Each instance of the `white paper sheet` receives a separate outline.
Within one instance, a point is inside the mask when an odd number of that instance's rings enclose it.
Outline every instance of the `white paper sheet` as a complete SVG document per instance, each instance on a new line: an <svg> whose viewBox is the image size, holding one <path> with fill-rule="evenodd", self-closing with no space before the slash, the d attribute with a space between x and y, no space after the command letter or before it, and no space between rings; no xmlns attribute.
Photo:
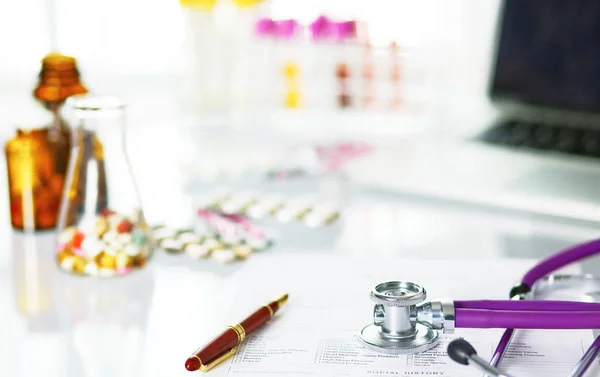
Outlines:
<svg viewBox="0 0 600 377"><path fill-rule="evenodd" d="M291 376L345 377L392 376L442 376L447 377L482 376L477 369L456 364L446 356L446 348L449 341L457 337L464 337L476 348L480 356L489 359L502 333L502 329L457 329L454 335L442 335L440 345L422 354L393 356L376 353L365 348L355 337L356 333L372 320L373 303L369 300L369 290L377 283L388 280L407 280L423 285L428 292L429 300L446 297L457 299L506 298L510 288L534 262L525 260L465 261L388 260L384 261L348 260L328 257L290 256L257 260L241 273L239 289L228 319L230 323L239 322L246 315L284 292L290 293L289 301L272 321L256 332L249 335L232 360L215 370L215 375L238 377L266 375L286 377ZM566 376L593 339L591 331L541 331L519 330L502 366L507 372L525 376Z"/></svg>

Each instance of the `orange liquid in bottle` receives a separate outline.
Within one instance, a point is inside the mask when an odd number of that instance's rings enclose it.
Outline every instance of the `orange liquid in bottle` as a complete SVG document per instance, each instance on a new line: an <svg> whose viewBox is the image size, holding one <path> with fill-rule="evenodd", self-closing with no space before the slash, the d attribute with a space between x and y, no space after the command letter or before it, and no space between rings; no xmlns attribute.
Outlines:
<svg viewBox="0 0 600 377"><path fill-rule="evenodd" d="M58 54L49 54L43 59L39 83L33 94L52 114L53 120L51 124L30 130L17 130L17 135L5 144L5 151L8 177L11 223L14 229L24 229L41 230L52 229L56 227L61 198L69 160L71 145L71 134L68 126L58 115L59 108L69 96L87 92L86 88L80 83L75 59Z"/></svg>

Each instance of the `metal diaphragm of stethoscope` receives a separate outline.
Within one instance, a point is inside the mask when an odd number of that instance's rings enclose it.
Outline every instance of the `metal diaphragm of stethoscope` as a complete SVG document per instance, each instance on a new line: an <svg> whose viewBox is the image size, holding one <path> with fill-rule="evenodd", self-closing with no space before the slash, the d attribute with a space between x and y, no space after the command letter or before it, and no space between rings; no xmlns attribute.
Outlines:
<svg viewBox="0 0 600 377"><path fill-rule="evenodd" d="M360 340L368 347L376 351L394 354L419 353L431 349L437 344L439 339L437 330L442 330L446 333L451 333L454 329L455 311L453 301L423 303L426 298L426 290L415 283L398 281L390 281L375 286L370 293L371 300L375 302L373 313L373 322L362 329L358 335Z"/></svg>
<svg viewBox="0 0 600 377"><path fill-rule="evenodd" d="M455 328L502 328L506 329L489 363L477 356L475 350L463 339L452 341L448 347L448 354L456 362L469 366L469 361L483 369L486 374L496 376L509 376L497 368L516 329L600 329L600 281L590 276L564 275L550 275L555 271L567 265L600 253L600 239L578 245L543 260L526 273L518 286L512 288L508 300L436 301L426 302L427 295L424 288L412 282L390 281L376 285L370 292L371 299L375 304L373 310L373 321L358 332L358 339L366 346L374 351L391 354L412 354L426 351L438 345L440 331L446 334L452 334ZM581 377L600 354L600 335L587 350L571 372L568 377Z"/></svg>

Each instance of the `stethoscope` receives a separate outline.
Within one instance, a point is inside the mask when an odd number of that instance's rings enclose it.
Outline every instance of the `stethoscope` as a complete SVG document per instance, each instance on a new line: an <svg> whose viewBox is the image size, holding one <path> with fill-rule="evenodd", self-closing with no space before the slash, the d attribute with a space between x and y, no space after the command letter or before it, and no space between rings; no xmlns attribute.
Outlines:
<svg viewBox="0 0 600 377"><path fill-rule="evenodd" d="M600 303L595 302L600 292L597 285L591 288L588 283L596 280L590 276L564 275L551 275L551 273L570 264L600 253L600 240L594 240L571 248L544 259L525 274L519 285L512 288L509 295L510 300L490 300L458 301L448 300L425 302L427 295L424 288L414 282L390 281L376 285L370 292L370 298L375 303L373 311L373 322L364 327L358 334L359 339L368 349L389 354L413 354L429 350L438 344L440 331L446 334L452 334L455 328L502 328L506 329L489 363L479 357L473 347L465 339L456 339L448 344L448 354L454 361L466 365L473 364L481 368L486 374L494 376L510 376L497 369L516 329L600 329ZM570 373L568 377L581 377L600 354L600 335L594 341ZM541 300L536 298L562 287L581 288L585 296L583 300Z"/></svg>

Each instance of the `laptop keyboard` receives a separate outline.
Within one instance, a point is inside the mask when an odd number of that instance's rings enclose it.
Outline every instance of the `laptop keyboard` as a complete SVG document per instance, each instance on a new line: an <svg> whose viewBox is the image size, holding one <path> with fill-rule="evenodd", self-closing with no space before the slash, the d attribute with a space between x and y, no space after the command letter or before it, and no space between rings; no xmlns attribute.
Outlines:
<svg viewBox="0 0 600 377"><path fill-rule="evenodd" d="M496 126L486 131L478 137L480 140L493 144L514 147L530 148L538 150L544 150L576 155L600 158L600 130L586 129L579 129L563 126L553 126L522 122L523 121L507 121Z"/></svg>

